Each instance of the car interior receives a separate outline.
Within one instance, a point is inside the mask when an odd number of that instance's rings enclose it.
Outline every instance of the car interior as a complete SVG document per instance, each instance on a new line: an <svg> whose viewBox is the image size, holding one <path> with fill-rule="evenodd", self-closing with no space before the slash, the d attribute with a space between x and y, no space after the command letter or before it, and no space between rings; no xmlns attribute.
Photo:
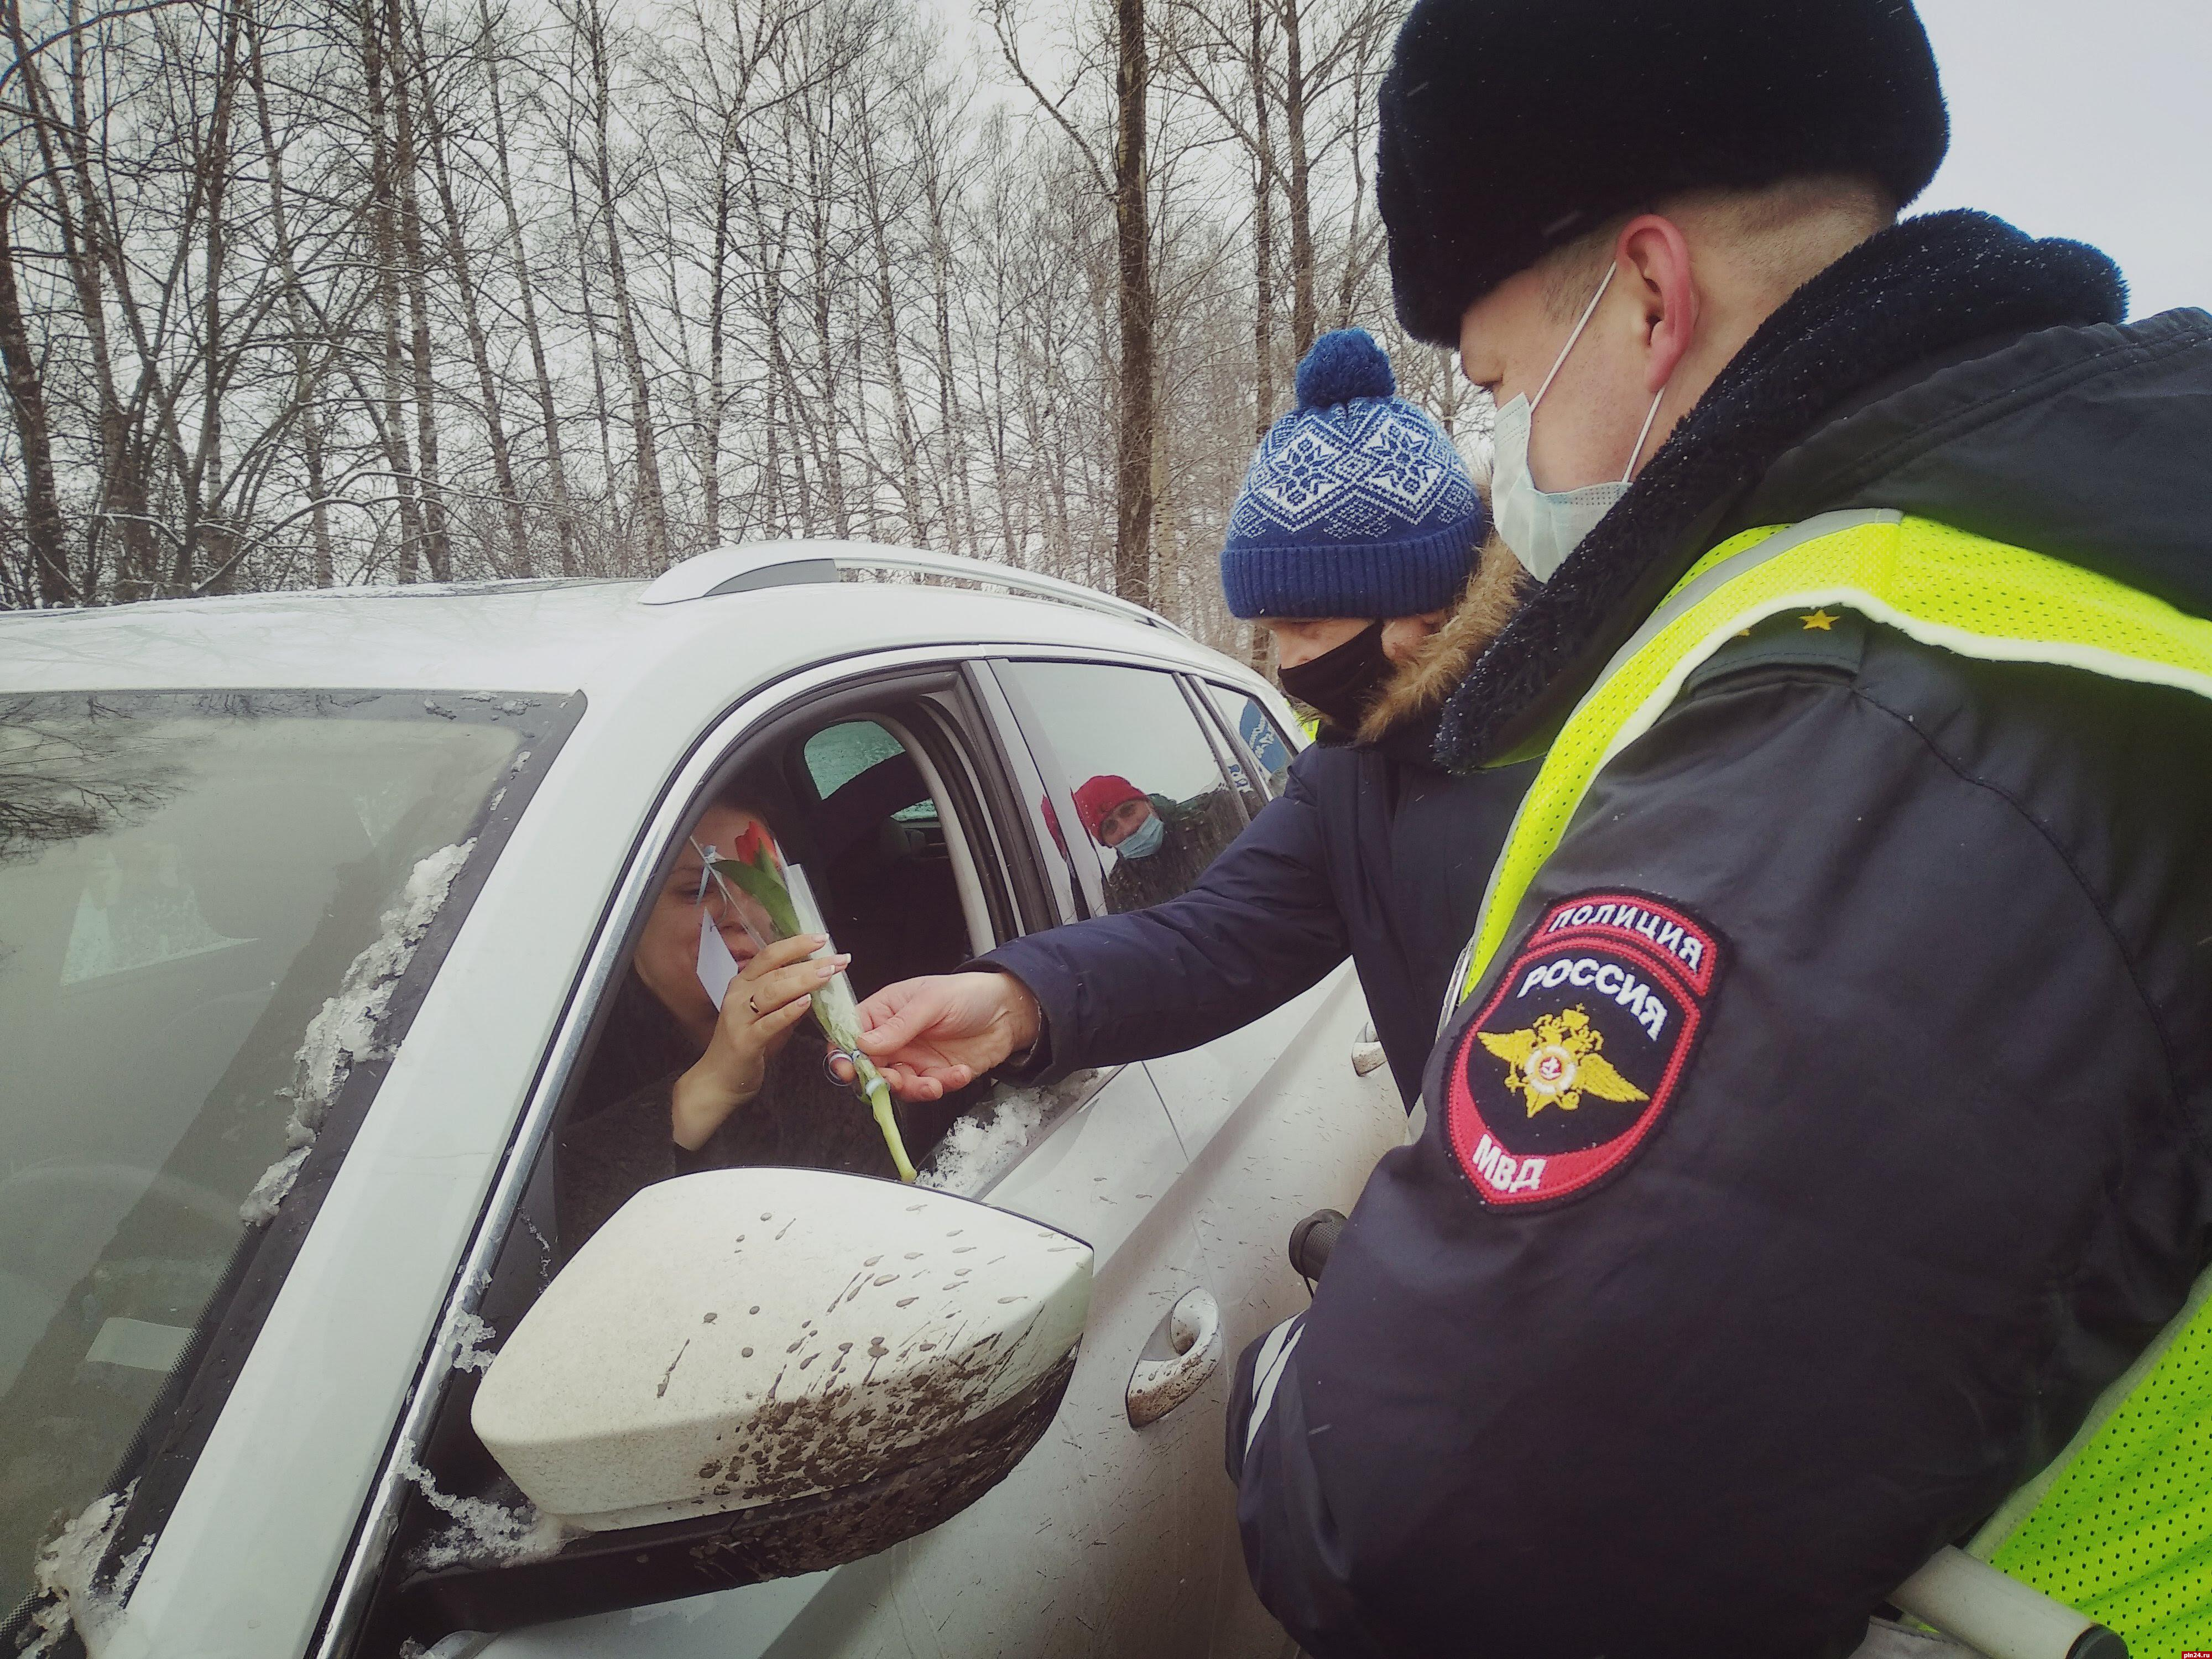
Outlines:
<svg viewBox="0 0 2212 1659"><path fill-rule="evenodd" d="M808 869L836 945L854 958L848 979L862 1000L881 986L918 975L951 971L990 943L987 920L979 939L962 888L974 881L973 872L956 866L942 809L923 767L927 757L894 721L846 718L788 744L781 756L781 782L791 802L785 845Z"/></svg>

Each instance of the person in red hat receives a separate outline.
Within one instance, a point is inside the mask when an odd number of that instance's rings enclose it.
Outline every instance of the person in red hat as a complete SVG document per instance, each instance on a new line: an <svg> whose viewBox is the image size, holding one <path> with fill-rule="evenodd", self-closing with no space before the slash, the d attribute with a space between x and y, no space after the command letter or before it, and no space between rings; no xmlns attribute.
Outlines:
<svg viewBox="0 0 2212 1659"><path fill-rule="evenodd" d="M1203 872L1219 838L1200 833L1170 800L1146 793L1125 777L1111 774L1094 776L1074 790L1074 801L1085 829L1100 847L1115 854L1104 882L1109 910L1121 915L1165 901L1188 890Z"/></svg>
<svg viewBox="0 0 2212 1659"><path fill-rule="evenodd" d="M1117 848L1146 823L1158 817L1145 793L1127 779L1115 775L1101 775L1087 781L1074 791L1074 799L1085 829L1100 845L1110 849Z"/></svg>

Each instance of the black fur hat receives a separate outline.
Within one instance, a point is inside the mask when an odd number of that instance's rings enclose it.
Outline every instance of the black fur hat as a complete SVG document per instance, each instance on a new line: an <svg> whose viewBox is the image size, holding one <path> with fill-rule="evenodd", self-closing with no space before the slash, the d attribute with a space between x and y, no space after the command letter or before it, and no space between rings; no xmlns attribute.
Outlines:
<svg viewBox="0 0 2212 1659"><path fill-rule="evenodd" d="M1948 121L1935 61L1911 0L1418 0L1401 30L1381 93L1377 197L1389 235L1396 313L1409 334L1434 344L1456 345L1463 311L1507 277L1613 216L1686 189L1759 186L1796 175L1846 174L1872 179L1904 206L1926 186L1948 149Z"/></svg>

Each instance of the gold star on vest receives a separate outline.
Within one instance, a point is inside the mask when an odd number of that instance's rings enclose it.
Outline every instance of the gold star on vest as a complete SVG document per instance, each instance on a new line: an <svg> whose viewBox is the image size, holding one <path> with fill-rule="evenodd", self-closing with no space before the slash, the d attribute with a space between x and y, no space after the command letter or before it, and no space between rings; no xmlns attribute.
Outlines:
<svg viewBox="0 0 2212 1659"><path fill-rule="evenodd" d="M1577 1006L1538 1018L1532 1028L1505 1033L1477 1032L1485 1048L1508 1063L1506 1085L1524 1098L1529 1118L1549 1104L1568 1112L1577 1110L1585 1092L1610 1102L1633 1103L1649 1099L1602 1057L1602 1034L1593 1026L1584 1007Z"/></svg>
<svg viewBox="0 0 2212 1659"><path fill-rule="evenodd" d="M1832 625L1840 618L1826 612L1824 609L1819 609L1813 612L1805 614L1802 618L1803 630L1832 631Z"/></svg>

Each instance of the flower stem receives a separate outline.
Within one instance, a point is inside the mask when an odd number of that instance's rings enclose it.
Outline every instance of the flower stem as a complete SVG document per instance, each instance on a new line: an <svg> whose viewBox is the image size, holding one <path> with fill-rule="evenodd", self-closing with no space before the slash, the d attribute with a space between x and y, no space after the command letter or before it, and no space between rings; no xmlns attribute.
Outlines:
<svg viewBox="0 0 2212 1659"><path fill-rule="evenodd" d="M867 1067L866 1092L901 1181L910 1185L916 1180L916 1172L905 1149L889 1089L884 1079L864 1060L861 1064Z"/></svg>

